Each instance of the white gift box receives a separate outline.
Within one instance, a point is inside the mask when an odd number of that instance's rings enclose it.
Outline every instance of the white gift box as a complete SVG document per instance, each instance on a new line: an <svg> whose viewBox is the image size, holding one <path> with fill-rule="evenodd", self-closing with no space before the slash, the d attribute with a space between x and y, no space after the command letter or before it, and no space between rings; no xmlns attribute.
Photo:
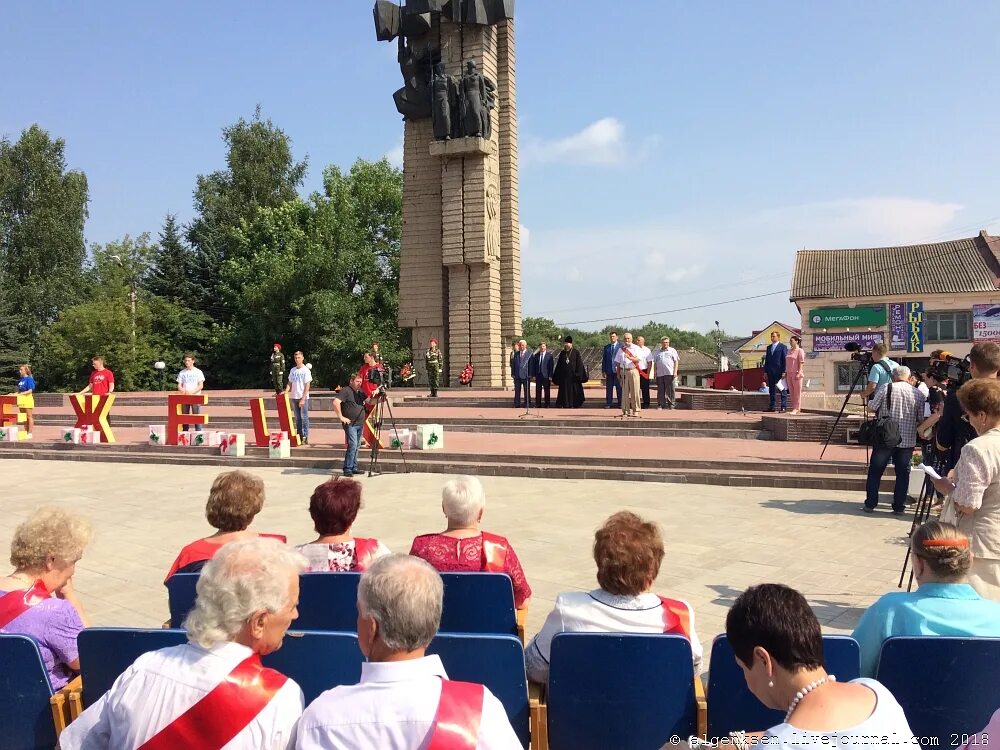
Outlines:
<svg viewBox="0 0 1000 750"><path fill-rule="evenodd" d="M191 433L185 432L179 432L177 436L177 445L186 447L191 445Z"/></svg>
<svg viewBox="0 0 1000 750"><path fill-rule="evenodd" d="M0 427L0 441L7 442L17 442L19 438L19 427L15 425L9 426Z"/></svg>
<svg viewBox="0 0 1000 750"><path fill-rule="evenodd" d="M64 443L80 444L81 439L82 430L79 428L67 428L62 431L62 439Z"/></svg>
<svg viewBox="0 0 1000 750"><path fill-rule="evenodd" d="M203 431L189 431L189 446L209 446L208 434Z"/></svg>
<svg viewBox="0 0 1000 750"><path fill-rule="evenodd" d="M290 458L290 442L287 438L276 441L271 441L269 445L269 458Z"/></svg>
<svg viewBox="0 0 1000 750"><path fill-rule="evenodd" d="M417 436L416 431L408 428L394 430L394 434L391 430L390 435L389 448L394 449L402 448L405 449L413 449L416 444Z"/></svg>
<svg viewBox="0 0 1000 750"><path fill-rule="evenodd" d="M149 431L148 440L150 445L166 445L166 425L149 425Z"/></svg>
<svg viewBox="0 0 1000 750"><path fill-rule="evenodd" d="M231 434L225 434L220 443L220 451L221 455L240 457L245 456L245 435L242 433L233 433Z"/></svg>
<svg viewBox="0 0 1000 750"><path fill-rule="evenodd" d="M443 449L444 445L444 433L442 425L430 424L426 424L417 426L416 442L415 447L421 450L432 450Z"/></svg>
<svg viewBox="0 0 1000 750"><path fill-rule="evenodd" d="M208 440L209 440L208 445L211 447L220 447L221 443L224 438L228 437L228 433L216 431L214 431L207 434L209 435Z"/></svg>
<svg viewBox="0 0 1000 750"><path fill-rule="evenodd" d="M89 428L82 432L80 438L80 444L85 444L90 445L99 444L101 441L101 433L95 431L91 428Z"/></svg>

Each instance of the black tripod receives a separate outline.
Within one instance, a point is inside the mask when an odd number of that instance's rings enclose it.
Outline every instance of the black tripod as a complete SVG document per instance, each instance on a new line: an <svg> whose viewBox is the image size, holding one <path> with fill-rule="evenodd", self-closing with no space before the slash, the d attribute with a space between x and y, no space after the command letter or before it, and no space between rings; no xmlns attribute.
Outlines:
<svg viewBox="0 0 1000 750"><path fill-rule="evenodd" d="M380 438L385 412L387 412L393 436L398 432L392 409L384 389L374 396L375 404L371 414L371 421L373 437L369 462L368 477L373 476L376 472L381 450L380 443ZM408 467L406 463L405 456L401 443L397 443L397 447L402 461L404 473L408 473Z"/></svg>
<svg viewBox="0 0 1000 750"><path fill-rule="evenodd" d="M915 530L929 519L937 493L932 483L930 476L925 476L922 491L915 508L912 523L907 538L911 538ZM910 545L908 543L899 581L898 588L902 588L904 578L910 563L911 551ZM912 589L914 574L911 565L907 586L907 592ZM937 471L942 466L934 466Z"/></svg>
<svg viewBox="0 0 1000 750"><path fill-rule="evenodd" d="M861 362L861 366L850 387L835 421L826 440L820 455L820 459L822 459L842 418L850 399L861 382L867 381L871 365L870 356ZM866 398L863 405L863 418L867 422L868 414L868 402ZM865 464L868 465L870 458L868 447L866 444L866 459Z"/></svg>

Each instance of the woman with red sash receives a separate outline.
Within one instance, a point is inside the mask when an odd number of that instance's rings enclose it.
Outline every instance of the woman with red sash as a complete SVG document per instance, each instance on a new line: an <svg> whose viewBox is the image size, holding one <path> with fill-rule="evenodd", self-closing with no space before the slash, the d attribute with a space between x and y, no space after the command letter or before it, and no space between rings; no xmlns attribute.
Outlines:
<svg viewBox="0 0 1000 750"><path fill-rule="evenodd" d="M213 483L206 506L206 517L209 524L217 530L215 534L195 541L182 548L167 574L165 581L178 572L199 572L221 547L230 542L261 537L275 538L283 543L287 541L284 535L258 533L248 529L255 517L262 509L265 497L264 483L259 477L241 470L220 473Z"/></svg>
<svg viewBox="0 0 1000 750"><path fill-rule="evenodd" d="M92 537L89 522L75 514L61 509L42 508L17 527L11 545L11 562L16 568L10 575L0 578L0 633L28 635L37 642L53 690L58 690L68 683L79 669L77 635L89 623L72 585L75 566Z"/></svg>
<svg viewBox="0 0 1000 750"><path fill-rule="evenodd" d="M279 649L291 622L296 618L302 557L275 540L258 538L228 543L206 565L199 578L197 603L183 624L190 642L143 654L117 678L110 690L81 714L59 737L62 750L266 750L294 748L294 728L303 710L303 691L294 681L262 665L261 658Z"/></svg>
<svg viewBox="0 0 1000 750"><path fill-rule="evenodd" d="M597 578L600 588L587 592L560 593L541 630L525 648L527 675L533 681L547 684L551 641L560 632L668 633L682 635L690 640L695 674L700 674L703 651L695 629L693 609L684 600L662 597L651 592L664 556L664 544L658 526L626 510L611 516L596 533L593 552L597 567Z"/></svg>
<svg viewBox="0 0 1000 750"><path fill-rule="evenodd" d="M516 554L507 539L501 536L481 531L480 526L485 507L485 492L479 480L472 476L458 476L446 483L442 492L442 509L447 520L447 527L443 532L418 536L413 541L410 554L426 560L440 572L470 572L481 571L506 573L512 581L516 609L525 607L532 592Z"/></svg>
<svg viewBox="0 0 1000 750"><path fill-rule="evenodd" d="M306 572L337 572L364 571L378 558L390 553L389 549L377 539L352 536L352 528L362 504L362 486L360 482L342 477L336 477L316 487L310 499L310 512L318 538L312 542L296 547L306 559L307 565Z"/></svg>

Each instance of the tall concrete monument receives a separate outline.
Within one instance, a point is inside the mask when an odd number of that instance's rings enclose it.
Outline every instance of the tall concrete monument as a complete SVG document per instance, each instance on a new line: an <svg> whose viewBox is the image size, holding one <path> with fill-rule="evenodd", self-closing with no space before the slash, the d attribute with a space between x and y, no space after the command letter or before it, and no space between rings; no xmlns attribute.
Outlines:
<svg viewBox="0 0 1000 750"><path fill-rule="evenodd" d="M514 0L406 0L405 5L388 0L377 0L374 10L377 39L396 42L404 85L393 95L398 110L404 117L404 194L399 309L399 325L412 329L412 343L419 382L427 383L422 354L433 337L440 341L446 357L445 374L450 384L458 384L459 373L471 362L475 371L474 385L484 387L509 385L508 356L510 340L521 335L521 296L514 26Z"/></svg>

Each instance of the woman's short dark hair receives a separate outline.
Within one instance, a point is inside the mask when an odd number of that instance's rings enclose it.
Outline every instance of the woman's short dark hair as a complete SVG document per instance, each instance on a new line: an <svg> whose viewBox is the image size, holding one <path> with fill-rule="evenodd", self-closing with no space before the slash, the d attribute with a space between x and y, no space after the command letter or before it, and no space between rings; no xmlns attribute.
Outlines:
<svg viewBox="0 0 1000 750"><path fill-rule="evenodd" d="M747 667L752 666L754 648L763 647L781 667L793 673L805 669L814 669L824 665L822 636L820 624L805 598L796 590L780 584L762 584L749 588L741 594L727 614L726 623L726 634L736 657Z"/></svg>
<svg viewBox="0 0 1000 750"><path fill-rule="evenodd" d="M317 533L322 536L343 534L353 525L362 503L362 487L360 483L351 479L340 477L335 477L316 487L310 499L309 510Z"/></svg>
<svg viewBox="0 0 1000 750"><path fill-rule="evenodd" d="M602 589L612 594L633 596L644 592L658 574L664 555L664 546L661 534L655 523L645 521L633 512L621 511L611 516L596 533L593 551L598 570L597 579Z"/></svg>

